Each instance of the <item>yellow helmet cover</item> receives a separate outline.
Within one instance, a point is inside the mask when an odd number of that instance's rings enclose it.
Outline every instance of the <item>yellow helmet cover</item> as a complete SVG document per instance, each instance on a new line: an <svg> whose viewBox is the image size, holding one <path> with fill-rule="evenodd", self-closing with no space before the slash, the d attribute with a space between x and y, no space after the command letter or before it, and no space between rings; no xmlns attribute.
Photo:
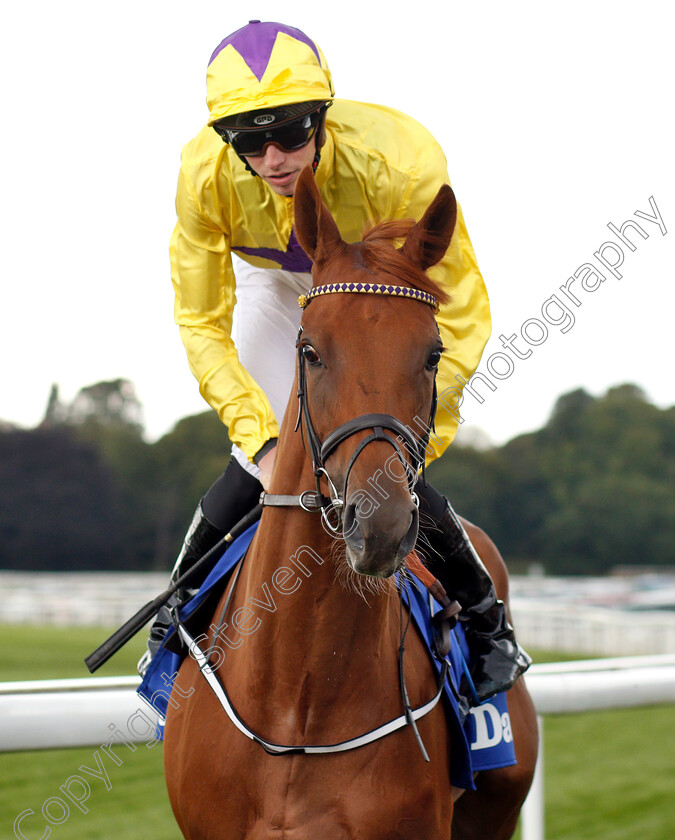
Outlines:
<svg viewBox="0 0 675 840"><path fill-rule="evenodd" d="M293 103L332 100L334 93L330 70L320 48L299 29L274 22L250 21L247 25L228 36L218 46L211 57L207 73L207 102L210 114L208 125L235 114L263 109L275 108Z"/></svg>

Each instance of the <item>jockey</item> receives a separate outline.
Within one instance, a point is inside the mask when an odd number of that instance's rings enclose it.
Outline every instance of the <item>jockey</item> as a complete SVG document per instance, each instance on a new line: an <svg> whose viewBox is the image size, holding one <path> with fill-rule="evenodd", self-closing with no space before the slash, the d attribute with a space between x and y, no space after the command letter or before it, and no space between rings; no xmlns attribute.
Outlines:
<svg viewBox="0 0 675 840"><path fill-rule="evenodd" d="M389 108L335 99L330 70L320 48L300 30L277 23L252 21L223 40L212 54L207 73L208 124L183 149L177 193L177 223L170 245L176 321L201 393L227 427L233 445L231 462L199 503L174 569L173 580L188 569L257 503L262 488L267 488L274 461L276 442L295 372L295 342L301 315L297 297L312 288L311 262L296 240L293 224L293 194L299 173L310 164L322 195L346 242L360 241L366 225L392 218L420 218L440 186L448 180L445 158L434 138L414 120ZM491 580L448 501L429 485L417 484L421 512L436 523L423 533L431 551L420 548L448 592L462 604L468 642L476 663L472 675L480 701L511 686L529 665L529 658L517 644ZM489 302L460 210L448 254L430 272L452 295L436 316L445 350L437 371L439 402L434 434L427 449L429 462L440 456L454 438L458 423L456 375L468 380L476 368L490 332ZM168 608L162 608L151 631L148 651L138 665L143 674L170 624ZM444 391L455 395L449 403Z"/></svg>

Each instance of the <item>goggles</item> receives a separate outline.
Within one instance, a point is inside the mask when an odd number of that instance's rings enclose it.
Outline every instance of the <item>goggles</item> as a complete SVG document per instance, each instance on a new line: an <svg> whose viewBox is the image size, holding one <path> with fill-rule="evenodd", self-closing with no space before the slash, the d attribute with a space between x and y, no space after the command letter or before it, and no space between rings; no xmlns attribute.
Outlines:
<svg viewBox="0 0 675 840"><path fill-rule="evenodd" d="M295 151L305 146L314 135L319 124L322 108L295 120L273 127L269 126L261 129L232 129L214 122L213 127L225 142L230 143L237 154L241 156L259 156L263 154L266 146L271 143L276 144L286 151Z"/></svg>

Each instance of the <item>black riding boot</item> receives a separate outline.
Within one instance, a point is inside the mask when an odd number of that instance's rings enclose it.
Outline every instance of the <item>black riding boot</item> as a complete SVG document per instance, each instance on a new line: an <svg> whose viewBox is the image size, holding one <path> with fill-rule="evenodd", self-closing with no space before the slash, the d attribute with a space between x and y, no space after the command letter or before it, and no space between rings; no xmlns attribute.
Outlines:
<svg viewBox="0 0 675 840"><path fill-rule="evenodd" d="M182 548L177 559L169 583L173 583L186 572L223 537L224 533L211 524L205 516L200 502L196 510L184 540ZM139 661L137 667L139 674L143 676L172 624L171 609L185 601L203 581L208 573L209 569L199 572L199 579L189 582L193 588L177 590L159 610L150 630L147 645L147 650ZM218 558L214 556L214 564Z"/></svg>
<svg viewBox="0 0 675 840"><path fill-rule="evenodd" d="M498 600L492 580L450 504L444 497L438 497L443 500L444 509L441 516L433 515L434 525L424 531L434 552L442 558L442 563L434 556L430 556L430 569L437 576L451 598L456 599L462 607L460 617L465 623L466 638L473 661L471 675L480 703L499 692L508 690L527 669L531 663L531 658L517 643L513 629L508 622L503 602ZM428 484L427 489L438 495ZM420 495L429 495L423 491Z"/></svg>
<svg viewBox="0 0 675 840"><path fill-rule="evenodd" d="M198 506L187 533L171 577L172 582L188 570L247 514L256 504L263 486L232 457L224 472L209 489ZM137 665L139 672L142 676L163 640L167 630L171 625L171 607L184 601L191 591L178 591L158 612L149 634L148 649ZM189 581L191 587L198 588L219 558L215 555L212 562L199 572L196 579Z"/></svg>

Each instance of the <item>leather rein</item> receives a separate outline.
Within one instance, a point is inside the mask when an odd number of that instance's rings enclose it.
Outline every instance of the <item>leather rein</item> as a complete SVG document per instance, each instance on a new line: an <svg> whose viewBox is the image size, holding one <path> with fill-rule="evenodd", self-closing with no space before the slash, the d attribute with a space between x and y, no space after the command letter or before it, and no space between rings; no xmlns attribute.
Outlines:
<svg viewBox="0 0 675 840"><path fill-rule="evenodd" d="M371 434L359 442L349 461L345 476L343 494L345 498L349 475L356 460L366 446L375 441L382 441L390 444L406 470L410 494L418 506L419 502L414 490L419 470L423 471L426 449L435 418L437 399L435 376L430 418L425 436L421 439L393 415L379 413L365 414L341 424L321 441L313 424L309 407L305 358L303 354L302 331L300 327L296 344L298 361L298 412L295 429L306 430L306 439L316 481L316 492L305 491L298 496L262 493L259 502L264 506L299 506L309 512L320 511L324 522L331 532L336 535L341 531L344 503L326 469L326 461L342 443L359 432L371 429ZM173 611L174 622L183 641L187 645L201 672L230 719L237 729L272 755L293 754L322 754L346 751L374 742L407 725L411 726L425 760L429 759L415 722L430 712L440 700L449 671L449 628L454 625L460 608L457 602L451 602L440 583L424 568L414 552L410 565L443 608L433 620L435 625L443 625L443 635L435 643L434 656L440 664L435 694L428 702L415 709L410 706L403 668L404 641L410 622L410 614L404 627L403 617L403 588L411 584L404 569L399 575L398 585L401 604L401 634L399 650L399 681L404 710L402 715L362 735L339 743L318 745L285 745L269 742L251 730L235 711L223 682L217 679L214 669L209 665L211 650L204 653ZM366 284L369 289L353 289L354 283L314 287L307 296L301 296L299 303L303 309L315 295L342 292L355 292L401 296L417 299L437 309L437 301L427 293L405 287ZM220 613L218 631L223 622L233 595L242 564L240 561L225 603ZM321 489L322 478L327 481L330 496L325 496ZM403 442L413 462L406 459L399 440ZM336 525L330 521L329 513L332 509L337 515ZM397 437L385 434L386 429Z"/></svg>

